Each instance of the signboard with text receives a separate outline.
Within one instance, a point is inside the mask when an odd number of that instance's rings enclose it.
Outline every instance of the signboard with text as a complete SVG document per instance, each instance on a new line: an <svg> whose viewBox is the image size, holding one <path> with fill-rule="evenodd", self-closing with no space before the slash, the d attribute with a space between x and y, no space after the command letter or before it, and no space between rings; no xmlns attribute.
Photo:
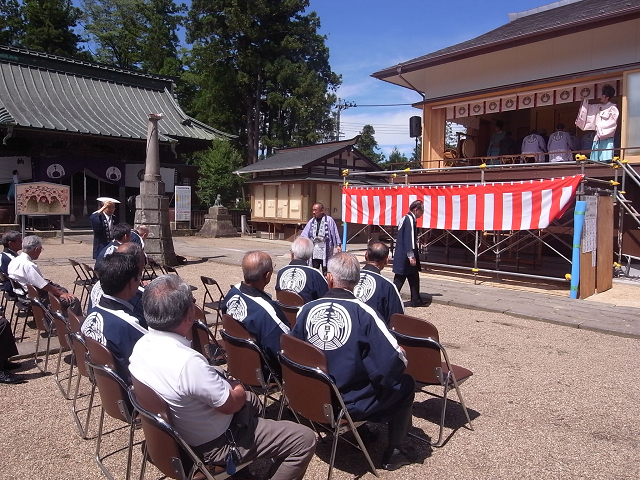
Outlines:
<svg viewBox="0 0 640 480"><path fill-rule="evenodd" d="M175 186L175 221L191 221L191 186Z"/></svg>

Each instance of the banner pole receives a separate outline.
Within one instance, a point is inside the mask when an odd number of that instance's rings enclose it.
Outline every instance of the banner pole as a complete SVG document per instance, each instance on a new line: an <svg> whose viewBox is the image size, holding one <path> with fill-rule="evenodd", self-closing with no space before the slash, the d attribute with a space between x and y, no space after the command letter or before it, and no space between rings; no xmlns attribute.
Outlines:
<svg viewBox="0 0 640 480"><path fill-rule="evenodd" d="M579 289L578 291L580 276L580 254L581 246L580 244L582 231L585 218L586 205L586 201L577 201L574 212L574 224L573 241L572 262L571 277L570 298L577 299L578 297Z"/></svg>
<svg viewBox="0 0 640 480"><path fill-rule="evenodd" d="M342 251L346 251L347 249L347 222L345 221L343 221L343 234Z"/></svg>

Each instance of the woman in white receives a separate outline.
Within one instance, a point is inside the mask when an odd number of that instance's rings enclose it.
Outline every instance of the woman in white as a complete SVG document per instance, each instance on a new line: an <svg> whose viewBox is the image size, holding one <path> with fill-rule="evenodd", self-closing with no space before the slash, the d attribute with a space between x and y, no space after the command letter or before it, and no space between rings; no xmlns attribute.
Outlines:
<svg viewBox="0 0 640 480"><path fill-rule="evenodd" d="M589 106L589 111L591 108L598 109L595 118L596 133L593 140L592 149L593 151L590 157L593 160L604 162L611 162L613 158L614 138L617 126L617 121L619 113L616 105L609 100L615 95L615 90L612 86L607 84L602 89L601 104L597 105Z"/></svg>

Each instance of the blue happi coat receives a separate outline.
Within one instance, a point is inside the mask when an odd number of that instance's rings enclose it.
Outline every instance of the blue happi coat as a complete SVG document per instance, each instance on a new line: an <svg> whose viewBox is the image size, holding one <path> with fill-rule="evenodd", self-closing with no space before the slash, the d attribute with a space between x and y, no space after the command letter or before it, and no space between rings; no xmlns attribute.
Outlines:
<svg viewBox="0 0 640 480"><path fill-rule="evenodd" d="M360 279L354 290L354 295L360 300L376 310L388 327L391 316L395 313L404 314L404 304L393 282L382 275L377 267L373 265L367 264L360 270Z"/></svg>
<svg viewBox="0 0 640 480"><path fill-rule="evenodd" d="M349 412L355 420L367 418L379 410L380 402L392 392L401 388L400 378L406 367L406 358L395 339L376 311L356 298L350 291L342 289L332 289L321 299L312 301L301 308L291 334L312 344L324 351L328 364L329 373L334 379Z"/></svg>
<svg viewBox="0 0 640 480"><path fill-rule="evenodd" d="M393 272L402 275L409 275L414 274L421 270L419 258L418 241L418 237L416 219L414 213L408 212L401 220L399 224L396 243L393 260ZM416 257L416 265L412 266L409 260L410 256Z"/></svg>
<svg viewBox="0 0 640 480"><path fill-rule="evenodd" d="M284 333L289 333L290 325L277 303L266 293L250 286L243 282L232 287L223 300L222 311L242 323L263 350L271 366L276 372L280 371L277 353L280 349L280 336Z"/></svg>
<svg viewBox="0 0 640 480"><path fill-rule="evenodd" d="M89 310L81 328L83 334L99 342L110 350L116 363L116 371L126 382L130 383L130 375L128 370L129 358L136 342L147 333L146 324L141 325L139 320L132 314L134 308L129 302L107 295L103 294L98 303Z"/></svg>
<svg viewBox="0 0 640 480"><path fill-rule="evenodd" d="M308 266L306 261L293 259L290 264L279 270L275 287L276 290L285 290L292 291L298 294L307 302L320 298L328 291L328 285L326 280L319 270Z"/></svg>

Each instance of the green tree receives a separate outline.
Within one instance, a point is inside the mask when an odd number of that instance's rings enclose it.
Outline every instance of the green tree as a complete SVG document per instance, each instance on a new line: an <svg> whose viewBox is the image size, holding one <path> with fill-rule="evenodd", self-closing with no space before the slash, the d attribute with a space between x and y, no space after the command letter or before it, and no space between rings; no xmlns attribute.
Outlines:
<svg viewBox="0 0 640 480"><path fill-rule="evenodd" d="M24 28L25 25L22 5L16 0L0 0L0 43L15 46L21 46L25 31Z"/></svg>
<svg viewBox="0 0 640 480"><path fill-rule="evenodd" d="M178 57L178 50L179 42L177 30L184 22L184 18L182 14L186 12L187 8L185 4L176 5L173 0L146 0L142 6L142 13L145 23L140 44L141 62L141 68L146 72L176 76L181 73L182 65Z"/></svg>
<svg viewBox="0 0 640 480"><path fill-rule="evenodd" d="M200 176L197 183L197 196L205 205L213 205L217 194L221 195L223 205L232 205L236 197L243 197L242 191L243 179L239 176L232 173L242 166L242 156L228 141L220 140L214 140L211 147L207 150L198 152L194 155L195 164L199 166Z"/></svg>
<svg viewBox="0 0 640 480"><path fill-rule="evenodd" d="M389 156L387 163L390 169L398 169L410 162L406 155L402 153L398 150L397 146L395 146Z"/></svg>
<svg viewBox="0 0 640 480"><path fill-rule="evenodd" d="M82 5L84 12L84 29L97 48L95 54L98 61L123 68L134 69L139 67L142 57L142 39L146 23L144 16L142 12L144 8L144 0L83 0Z"/></svg>
<svg viewBox="0 0 640 480"><path fill-rule="evenodd" d="M249 164L257 161L260 142L269 151L274 147L314 143L324 136L323 131L332 127L330 109L335 100L333 93L341 79L331 71L328 61L328 50L324 44L325 38L317 33L320 23L316 13L304 14L309 4L309 0L193 0L189 13L188 40L194 44L185 78L193 85L198 85L190 110L197 118L239 136L239 142L246 145Z"/></svg>
<svg viewBox="0 0 640 480"><path fill-rule="evenodd" d="M81 10L73 6L71 0L24 0L23 10L24 14L24 34L22 46L28 48L53 54L72 56L77 56L81 53L78 45L82 39L72 30L76 27L81 14Z"/></svg>
<svg viewBox="0 0 640 480"><path fill-rule="evenodd" d="M385 157L383 153L375 151L379 150L378 143L375 138L375 128L371 125L364 125L361 131L360 131L358 139L356 143L356 148L370 159L376 163L381 163L385 161Z"/></svg>

